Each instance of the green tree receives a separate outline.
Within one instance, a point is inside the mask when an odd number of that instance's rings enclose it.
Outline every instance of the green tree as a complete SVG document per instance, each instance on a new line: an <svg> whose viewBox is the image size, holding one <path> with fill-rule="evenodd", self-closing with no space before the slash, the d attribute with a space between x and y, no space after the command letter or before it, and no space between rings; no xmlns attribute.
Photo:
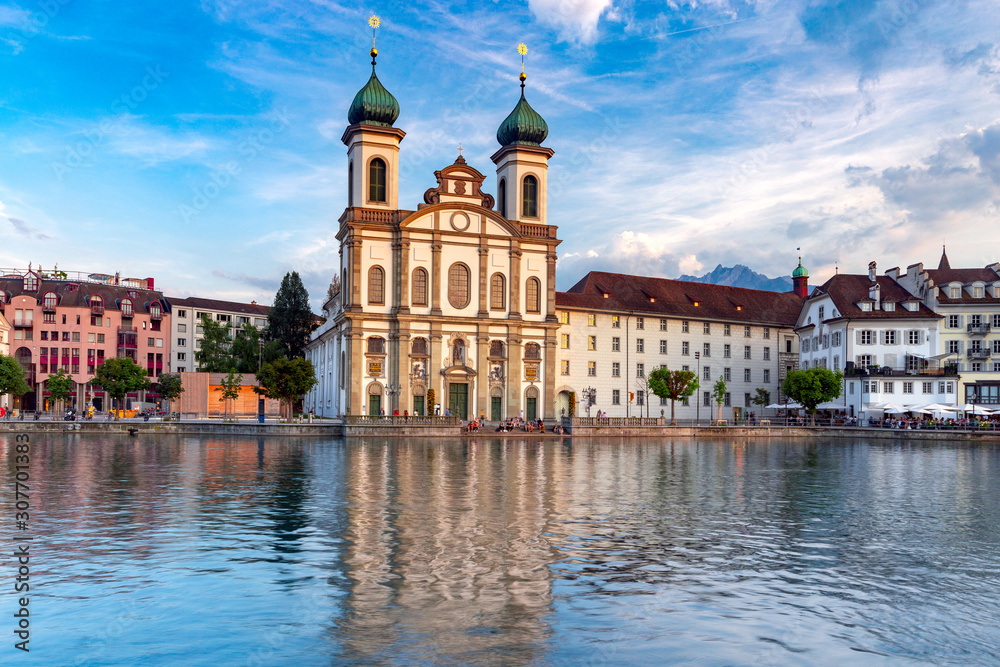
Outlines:
<svg viewBox="0 0 1000 667"><path fill-rule="evenodd" d="M726 384L722 379L719 379L713 387L712 395L717 405L718 412L717 415L717 421L721 421L721 407L726 398L728 391Z"/></svg>
<svg viewBox="0 0 1000 667"><path fill-rule="evenodd" d="M282 416L287 419L291 419L294 402L312 388L317 382L314 369L311 362L303 358L290 359L281 358L263 366L258 376L259 387L255 387L254 391L258 394L281 401Z"/></svg>
<svg viewBox="0 0 1000 667"><path fill-rule="evenodd" d="M286 273L276 296L268 317L267 337L279 343L282 354L289 359L302 357L315 321L309 306L309 295L297 272Z"/></svg>
<svg viewBox="0 0 1000 667"><path fill-rule="evenodd" d="M97 385L107 392L109 396L117 402L117 407L121 408L121 402L128 393L140 391L150 388L150 384L145 370L139 366L130 358L109 358L102 364L97 366L93 383Z"/></svg>
<svg viewBox="0 0 1000 667"><path fill-rule="evenodd" d="M74 382L71 375L67 374L64 369L60 368L55 372L50 374L46 382L46 387L50 393L51 399L57 402L58 407L56 411L61 412L64 407L64 402L72 395L74 387Z"/></svg>
<svg viewBox="0 0 1000 667"><path fill-rule="evenodd" d="M771 402L771 397L770 392L762 388L757 388L755 396L751 400L752 404L758 405L762 409Z"/></svg>
<svg viewBox="0 0 1000 667"><path fill-rule="evenodd" d="M0 396L6 395L19 396L28 393L31 389L27 382L25 371L18 360L13 357L4 355L0 355Z"/></svg>
<svg viewBox="0 0 1000 667"><path fill-rule="evenodd" d="M279 341L265 340L260 331L255 326L248 324L242 328L236 330L230 349L236 372L255 374L264 363L269 363L282 356L280 345Z"/></svg>
<svg viewBox="0 0 1000 667"><path fill-rule="evenodd" d="M810 368L805 370L792 370L788 372L782 384L782 390L786 396L802 405L811 414L811 423L815 426L815 417L816 407L821 403L833 400L841 396L843 384L843 376L841 372L823 368Z"/></svg>
<svg viewBox="0 0 1000 667"><path fill-rule="evenodd" d="M243 376L232 371L230 371L226 377L221 381L221 385L214 390L221 393L220 402L224 402L224 420L229 418L232 401L238 399L240 394L240 390L242 386Z"/></svg>
<svg viewBox="0 0 1000 667"><path fill-rule="evenodd" d="M688 370L671 371L666 368L658 368L650 373L648 384L651 392L662 399L669 399L671 403L671 425L676 425L675 412L675 401L689 398L698 390L699 384L696 374Z"/></svg>
<svg viewBox="0 0 1000 667"><path fill-rule="evenodd" d="M158 392L163 399L167 400L168 413L172 411L172 402L184 392L180 374L164 374L160 376L158 383Z"/></svg>
<svg viewBox="0 0 1000 667"><path fill-rule="evenodd" d="M225 373L234 370L236 365L231 353L232 339L230 334L232 326L228 323L222 324L211 319L208 315L204 315L199 325L203 330L204 336L201 340L201 348L196 350L195 357L202 372Z"/></svg>

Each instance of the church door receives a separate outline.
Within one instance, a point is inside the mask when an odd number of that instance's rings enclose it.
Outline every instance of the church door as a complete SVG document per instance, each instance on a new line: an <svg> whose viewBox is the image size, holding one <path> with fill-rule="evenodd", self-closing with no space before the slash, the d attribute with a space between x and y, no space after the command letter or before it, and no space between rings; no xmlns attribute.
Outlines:
<svg viewBox="0 0 1000 667"><path fill-rule="evenodd" d="M533 397L526 397L526 408L525 413L526 417L526 421L532 421L537 419L537 398Z"/></svg>
<svg viewBox="0 0 1000 667"><path fill-rule="evenodd" d="M380 415L381 407L381 396L375 395L369 395L369 416L376 416Z"/></svg>
<svg viewBox="0 0 1000 667"><path fill-rule="evenodd" d="M456 416L462 419L466 419L468 414L468 385L464 383L460 384L453 383L449 385L449 407L452 416Z"/></svg>
<svg viewBox="0 0 1000 667"><path fill-rule="evenodd" d="M502 397L497 397L495 396L491 398L491 420L496 421L502 420Z"/></svg>
<svg viewBox="0 0 1000 667"><path fill-rule="evenodd" d="M415 396L413 403L413 414L416 416L425 414L424 411L424 406L425 396Z"/></svg>

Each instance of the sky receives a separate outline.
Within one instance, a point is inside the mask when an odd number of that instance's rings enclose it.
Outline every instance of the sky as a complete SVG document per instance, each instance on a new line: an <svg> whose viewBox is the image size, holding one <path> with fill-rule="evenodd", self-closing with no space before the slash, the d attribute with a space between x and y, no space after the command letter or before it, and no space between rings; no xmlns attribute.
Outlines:
<svg viewBox="0 0 1000 667"><path fill-rule="evenodd" d="M518 100L519 42L527 43L527 98L549 125L549 223L559 226L558 288L567 289L591 269L673 277L741 263L770 276L789 275L801 254L815 285L838 271L864 273L873 259L881 270L921 262L935 267L945 242L952 266L984 266L1000 259L1000 5L994 0L658 0L563 0L340 3L328 0L216 0L118 3L105 0L0 0L0 268L39 267L153 278L165 294L270 303L285 272L299 271L317 309L338 266L337 221L346 204L346 147L340 142L351 100L370 74L368 16L378 14L379 78L401 105L400 207L414 210L439 169L455 161L458 143L495 194L496 129Z"/></svg>

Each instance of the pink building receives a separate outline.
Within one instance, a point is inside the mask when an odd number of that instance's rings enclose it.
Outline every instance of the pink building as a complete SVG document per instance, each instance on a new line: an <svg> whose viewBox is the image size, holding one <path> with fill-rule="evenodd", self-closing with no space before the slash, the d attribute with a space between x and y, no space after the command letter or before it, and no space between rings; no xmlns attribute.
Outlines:
<svg viewBox="0 0 1000 667"><path fill-rule="evenodd" d="M0 269L0 306L11 327L10 354L19 360L34 392L11 400L11 405L28 411L51 409L45 382L50 374L61 368L73 377L77 390L71 401L79 410L91 405L98 411L111 409L106 393L91 384L97 367L110 357L130 357L146 370L151 383L167 370L170 350L170 306L155 288L153 278L135 279L103 274L68 274L64 271L26 270ZM155 401L158 397L155 383L150 391L129 396L134 401Z"/></svg>

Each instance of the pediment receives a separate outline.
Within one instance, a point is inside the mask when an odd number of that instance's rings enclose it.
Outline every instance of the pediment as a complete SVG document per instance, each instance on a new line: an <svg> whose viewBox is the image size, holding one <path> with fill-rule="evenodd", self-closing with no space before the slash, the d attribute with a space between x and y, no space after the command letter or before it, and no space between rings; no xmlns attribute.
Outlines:
<svg viewBox="0 0 1000 667"><path fill-rule="evenodd" d="M436 188L428 189L424 195L425 204L432 205L449 201L462 201L472 203L491 210L494 206L495 201L492 195L482 192L482 185L485 179L485 175L467 164L463 157L459 156L453 164L435 172L435 176L438 184Z"/></svg>

